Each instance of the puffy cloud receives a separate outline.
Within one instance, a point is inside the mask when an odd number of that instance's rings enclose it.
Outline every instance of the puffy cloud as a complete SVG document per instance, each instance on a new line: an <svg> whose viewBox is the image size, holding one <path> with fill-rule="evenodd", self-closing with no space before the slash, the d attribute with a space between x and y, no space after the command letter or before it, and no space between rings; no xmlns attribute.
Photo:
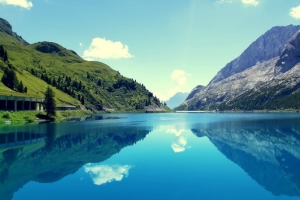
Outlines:
<svg viewBox="0 0 300 200"><path fill-rule="evenodd" d="M128 176L129 174L129 169L133 166L127 165L99 165L89 164L84 167L85 172L90 174L91 177L95 185L100 185L114 181L121 181L123 178Z"/></svg>
<svg viewBox="0 0 300 200"><path fill-rule="evenodd" d="M260 3L259 2L258 0L242 0L243 5L244 4L256 6Z"/></svg>
<svg viewBox="0 0 300 200"><path fill-rule="evenodd" d="M182 87L186 84L188 76L191 76L191 74L189 74L182 70L174 69L172 73L171 74L171 79L175 82L175 86L168 89L167 88L165 92L156 92L155 95L161 100L166 101L168 100L177 93L180 92L185 92L183 88L185 87Z"/></svg>
<svg viewBox="0 0 300 200"><path fill-rule="evenodd" d="M191 75L182 70L175 69L175 71L174 69L171 75L171 78L175 81L177 85L181 86L185 84L187 80L187 76L191 76Z"/></svg>
<svg viewBox="0 0 300 200"><path fill-rule="evenodd" d="M104 59L113 59L126 58L130 58L135 57L129 53L129 49L127 45L123 45L120 41L116 42L102 38L94 38L88 49L84 51L83 56L83 58Z"/></svg>
<svg viewBox="0 0 300 200"><path fill-rule="evenodd" d="M0 4L8 5L19 6L21 7L29 10L30 9L33 7L33 3L27 0L0 0Z"/></svg>
<svg viewBox="0 0 300 200"><path fill-rule="evenodd" d="M296 19L300 19L300 5L297 7L295 7L291 8L290 12L290 16Z"/></svg>

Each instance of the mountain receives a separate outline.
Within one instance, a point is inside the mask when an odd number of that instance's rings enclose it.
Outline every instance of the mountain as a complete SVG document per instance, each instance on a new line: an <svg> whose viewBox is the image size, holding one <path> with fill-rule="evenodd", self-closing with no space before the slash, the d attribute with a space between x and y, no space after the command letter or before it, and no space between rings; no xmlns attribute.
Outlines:
<svg viewBox="0 0 300 200"><path fill-rule="evenodd" d="M2 77L5 71L9 69L15 71L18 81L27 88L27 92L20 92L14 88L8 88L1 81L0 86L0 94L4 95L25 96L43 98L46 89L48 85L52 86L54 91L57 104L63 104L79 106L83 103L89 110L130 111L143 111L145 106L159 107L163 110L169 109L161 104L160 100L156 97L142 84L138 83L134 80L125 77L104 63L93 61L87 61L78 56L76 52L67 49L56 43L47 41L30 44L20 36L13 32L12 27L6 20L0 18L0 47L2 46L5 55L0 56L0 76Z"/></svg>
<svg viewBox="0 0 300 200"><path fill-rule="evenodd" d="M189 94L186 99L187 100L191 99L192 98L203 89L205 88L205 86L199 85L194 88L193 89Z"/></svg>
<svg viewBox="0 0 300 200"><path fill-rule="evenodd" d="M300 26L290 26L283 27L275 27L271 29L253 43L244 51L242 55L225 66L212 80L206 87L202 88L197 93L192 95L193 98L188 99L175 110L233 110L290 109L300 109L298 102L300 95L298 90L300 85L300 73L299 56L300 44L299 40L300 36Z"/></svg>
<svg viewBox="0 0 300 200"><path fill-rule="evenodd" d="M222 80L227 78L232 75L243 71L259 63L263 62L280 55L282 50L284 46L287 42L300 28L300 26L289 25L284 27L277 26L272 28L261 36L246 49L240 56L229 63L217 73L217 74L209 83L215 83Z"/></svg>
<svg viewBox="0 0 300 200"><path fill-rule="evenodd" d="M169 108L173 109L174 108L177 106L178 106L186 99L189 94L190 93L177 92L179 93L177 93L167 101L165 102Z"/></svg>

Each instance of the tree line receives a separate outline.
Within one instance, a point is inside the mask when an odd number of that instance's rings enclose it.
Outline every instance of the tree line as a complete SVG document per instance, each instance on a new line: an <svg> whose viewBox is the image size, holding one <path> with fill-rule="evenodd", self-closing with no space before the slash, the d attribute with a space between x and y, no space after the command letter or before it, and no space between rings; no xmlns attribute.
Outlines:
<svg viewBox="0 0 300 200"><path fill-rule="evenodd" d="M8 62L8 58L7 51L5 50L3 45L0 45L0 57L4 62Z"/></svg>
<svg viewBox="0 0 300 200"><path fill-rule="evenodd" d="M15 91L23 93L27 93L28 92L28 88L27 87L23 85L23 82L18 80L16 73L13 69L13 66L10 64L8 62L8 56L7 52L4 48L3 45L0 45L0 58L6 63L8 63L8 67L9 68L5 68L3 72L4 72L2 77L1 80L5 86Z"/></svg>
<svg viewBox="0 0 300 200"><path fill-rule="evenodd" d="M67 94L80 101L83 106L85 102L84 96L79 93L79 91L81 91L85 89L85 88L81 81L74 80L72 81L71 77L70 77L66 75L58 76L57 78L48 76L46 72L44 73L40 73L39 75L38 71L31 68L30 71L31 74L43 80L50 85L51 85L62 91Z"/></svg>

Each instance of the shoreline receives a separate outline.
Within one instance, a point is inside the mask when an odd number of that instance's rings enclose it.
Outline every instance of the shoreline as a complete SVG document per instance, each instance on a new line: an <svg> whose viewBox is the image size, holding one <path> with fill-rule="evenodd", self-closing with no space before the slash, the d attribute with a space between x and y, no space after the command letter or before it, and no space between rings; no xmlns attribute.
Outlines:
<svg viewBox="0 0 300 200"><path fill-rule="evenodd" d="M154 113L159 114L172 113L176 114L187 113L240 113L300 113L300 110L264 110L242 111L203 111L205 110L199 111L184 111L162 112L121 112L123 111L117 112L95 112L84 110L71 110L67 111L58 111L54 121L49 120L36 117L43 112L35 111L20 111L16 112L4 111L0 111L0 126L18 125L22 125L44 123L58 123L68 121L67 119L88 117L92 115L103 114L122 114L126 113L131 114L139 114L143 113L148 114Z"/></svg>

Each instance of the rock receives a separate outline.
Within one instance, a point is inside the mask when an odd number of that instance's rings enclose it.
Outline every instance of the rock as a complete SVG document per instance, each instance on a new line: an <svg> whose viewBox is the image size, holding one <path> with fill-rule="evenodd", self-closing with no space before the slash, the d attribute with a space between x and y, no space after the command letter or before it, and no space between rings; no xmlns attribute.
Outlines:
<svg viewBox="0 0 300 200"><path fill-rule="evenodd" d="M229 63L217 73L217 75L211 80L209 84L215 83L227 78L232 75L243 71L257 64L271 59L280 55L284 46L291 38L300 28L299 26L288 25L290 26L277 26L272 28L260 37L247 48L240 56Z"/></svg>
<svg viewBox="0 0 300 200"><path fill-rule="evenodd" d="M199 85L195 87L190 93L187 97L186 100L188 100L192 98L198 93L205 88L205 86Z"/></svg>
<svg viewBox="0 0 300 200"><path fill-rule="evenodd" d="M285 45L280 57L280 58L276 64L276 67L275 72L278 73L284 73L289 70L299 62L300 62L300 31L298 31L286 45Z"/></svg>
<svg viewBox="0 0 300 200"><path fill-rule="evenodd" d="M25 41L22 37L18 35L14 32L13 32L11 24L9 22L2 18L0 18L0 32L3 32L11 36L12 36L22 43L24 45L29 45L29 43Z"/></svg>
<svg viewBox="0 0 300 200"><path fill-rule="evenodd" d="M179 109L188 110L198 110L251 109L268 109L268 106L261 106L269 104L273 105L277 98L285 98L289 95L294 94L300 87L300 35L299 26L290 26L284 27L274 27L258 39L247 48L241 56L225 66L212 80L206 87L203 87L198 90L194 89L189 96L191 96L182 105ZM294 106L295 102L291 100L289 104ZM294 31L295 35L291 35ZM290 35L290 39L286 38ZM286 40L286 44L282 43ZM254 104L249 106L246 104Z"/></svg>
<svg viewBox="0 0 300 200"><path fill-rule="evenodd" d="M4 32L10 35L13 35L12 27L9 22L4 19L0 18L0 31Z"/></svg>

